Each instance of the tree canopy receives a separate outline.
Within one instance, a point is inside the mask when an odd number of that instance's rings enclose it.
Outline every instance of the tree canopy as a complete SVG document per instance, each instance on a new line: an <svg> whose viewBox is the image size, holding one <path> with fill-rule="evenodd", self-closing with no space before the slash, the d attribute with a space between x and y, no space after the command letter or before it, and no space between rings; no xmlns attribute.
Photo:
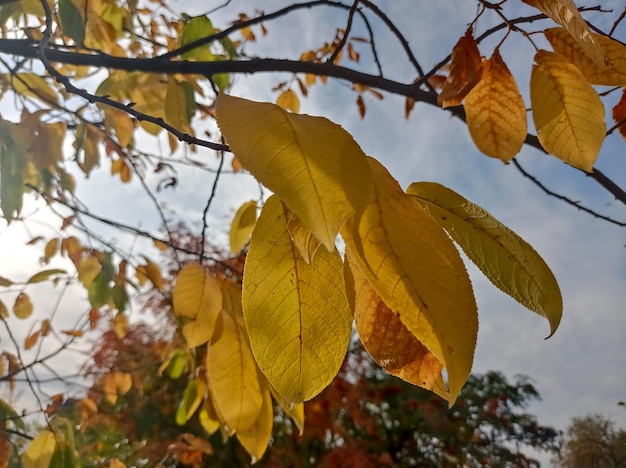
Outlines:
<svg viewBox="0 0 626 468"><path fill-rule="evenodd" d="M20 459L25 466L76 466L75 429L55 408L67 400L65 393L54 395L47 411L33 369L44 366L55 380L64 380L47 362L82 346L92 336L134 340L131 311L142 306L136 295L149 294L165 333L158 371L177 382L163 382L179 390L174 422L182 426L197 417L200 425L178 442L202 451L204 437L216 432L235 437L254 461L262 457L271 438L275 402L301 427L304 405L332 383L344 363L354 326L365 349L383 369L409 383L432 392L453 406L470 376L478 332L478 310L464 258L468 259L499 289L548 322L551 337L560 325L564 304L556 278L543 258L525 241L486 210L445 185L418 180L403 189L378 155L367 155L347 130L326 118L299 113L301 100L333 79L347 84L362 118L370 100L401 95L407 119L424 103L463 121L480 152L509 164L548 194L616 227L626 224L552 190L531 175L515 158L525 144L563 161L615 200L626 205L625 190L595 165L604 140L626 132L626 93L615 99L626 83L626 48L617 33L626 15L596 7L578 7L573 0L535 0L492 2L476 0L476 13L448 54L428 70L382 6L369 0L296 2L270 11L247 11L229 1L201 13L161 0L21 0L0 2L0 89L4 112L0 119L0 209L7 227L42 217L54 226L54 235L36 235L27 243L41 250L41 265L23 277L0 277L0 311L10 349L3 349L0 373L10 388L24 380L46 422ZM274 29L288 28L292 16L309 14L331 8L339 20L334 36L304 47L299 57L258 55L252 44L270 39ZM119 206L102 215L90 204L103 166L110 167L110 181L133 185L146 196L157 222L144 226L143 212L129 214ZM103 399L80 399L79 414L93 414L143 387L141 371L129 369L93 368ZM209 213L219 201L219 189L226 173L258 181L259 197L240 206L229 226L209 226ZM167 208L168 193L190 184L178 174L200 173L207 194L204 206ZM509 41L521 41L535 51L534 63L526 63L528 99L522 97L520 77L510 71ZM274 73L275 102L257 102L238 89L240 76L262 77ZM412 76L399 79L379 53L380 36L399 44ZM77 294L76 317L61 317L60 306L40 301L51 288ZM14 407L2 399L3 431L24 431L24 421ZM176 210L192 210L200 226L198 235L177 232ZM214 245L209 238L215 230L228 231L228 245ZM607 102L614 102L611 127L607 129ZM19 327L30 330L23 339L16 336ZM117 242L117 235L130 235L131 242ZM34 313L38 307L48 308L47 316ZM26 351L35 351L31 361L24 358ZM0 454L8 459L6 442Z"/></svg>

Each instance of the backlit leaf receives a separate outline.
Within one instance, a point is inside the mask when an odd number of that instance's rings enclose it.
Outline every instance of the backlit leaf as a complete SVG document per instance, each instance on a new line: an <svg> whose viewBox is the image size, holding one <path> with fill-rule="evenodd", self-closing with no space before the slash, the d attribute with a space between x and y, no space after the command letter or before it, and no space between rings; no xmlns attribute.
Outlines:
<svg viewBox="0 0 626 468"><path fill-rule="evenodd" d="M300 104L299 99L295 93L295 92L290 89L287 89L280 94L277 99L276 104L282 108L291 111L295 113L299 112Z"/></svg>
<svg viewBox="0 0 626 468"><path fill-rule="evenodd" d="M245 245L247 243L256 223L256 201L248 201L239 207L231 224L229 235L230 245L231 252L236 253L240 252Z"/></svg>
<svg viewBox="0 0 626 468"><path fill-rule="evenodd" d="M298 253L308 265L311 263L317 251L321 244L319 240L314 236L310 230L306 228L298 217L292 212L287 224L287 228L292 242Z"/></svg>
<svg viewBox="0 0 626 468"><path fill-rule="evenodd" d="M397 183L380 163L370 158L375 190L367 206L345 226L342 232L350 258L365 275L386 305L397 314L404 325L445 366L447 371L449 392L446 397L450 404L454 402L471 369L478 328L477 310L470 281L462 261L453 243L433 218L408 195L404 193Z"/></svg>
<svg viewBox="0 0 626 468"><path fill-rule="evenodd" d="M173 79L169 79L165 100L165 118L166 122L182 131L189 133L193 133L190 124L191 118L195 110L196 105L194 99L194 92L192 87L189 83L185 82L180 83Z"/></svg>
<svg viewBox="0 0 626 468"><path fill-rule="evenodd" d="M46 430L39 433L30 443L20 458L23 468L46 468L49 466L57 445L55 439L54 433Z"/></svg>
<svg viewBox="0 0 626 468"><path fill-rule="evenodd" d="M291 216L278 197L272 196L264 206L252 236L244 274L242 303L251 343L257 362L272 386L292 404L308 400L320 392L337 374L345 355L351 331L352 316L345 298L341 259L338 253L319 248L311 264L307 264L294 248L287 230L287 224Z"/></svg>
<svg viewBox="0 0 626 468"><path fill-rule="evenodd" d="M296 425L299 430L299 434L302 435L304 431L305 418L304 407L304 403L293 404L288 402L282 395L275 390L269 385L271 394L276 401L281 407L285 413L289 416Z"/></svg>
<svg viewBox="0 0 626 468"><path fill-rule="evenodd" d="M563 28L552 28L544 30L544 34L552 46L555 52L565 57L579 69L587 80L592 84L596 85L617 86L626 86L626 47L625 45L606 36L594 33L591 33L593 38L601 47L612 65L611 67L600 66L590 58L576 40Z"/></svg>
<svg viewBox="0 0 626 468"><path fill-rule="evenodd" d="M222 295L219 282L214 278L198 263L193 262L187 265L181 270L177 277L173 292L173 298L174 312L176 316L195 319L200 312L214 317L213 323L222 308Z"/></svg>
<svg viewBox="0 0 626 468"><path fill-rule="evenodd" d="M67 274L67 271L60 269L47 269L49 270L44 270L33 275L27 280L27 284L33 284L37 283L42 282L48 279L52 276L62 275Z"/></svg>
<svg viewBox="0 0 626 468"><path fill-rule="evenodd" d="M443 108L460 105L465 97L478 82L480 79L480 71L481 59L480 54L473 36L472 28L469 28L466 33L457 43L454 47L452 52L450 66L450 72L446 80L443 85L441 93L438 96L438 102Z"/></svg>
<svg viewBox="0 0 626 468"><path fill-rule="evenodd" d="M216 323L215 335L212 340L207 355L207 366L210 389L213 403L221 418L231 431L238 432L252 426L260 414L263 402L263 396L257 366L251 351L245 323L242 316L236 316L224 311Z"/></svg>
<svg viewBox="0 0 626 468"><path fill-rule="evenodd" d="M213 407L210 399L206 399L202 407L199 412L198 417L199 422L205 431L210 435L214 434L220 427L221 423L218 418Z"/></svg>
<svg viewBox="0 0 626 468"><path fill-rule="evenodd" d="M356 329L365 348L375 361L389 373L417 386L427 389L439 395L443 398L447 398L447 389L442 378L443 365L432 352L428 350L402 322L397 314L387 307L364 275L351 261L348 271L353 275L355 299L354 311Z"/></svg>
<svg viewBox="0 0 626 468"><path fill-rule="evenodd" d="M411 184L406 191L426 208L492 283L527 308L549 319L552 336L560 323L563 305L559 287L553 274L545 262L533 248L516 234L497 220L486 211L450 189L435 183L422 182Z"/></svg>
<svg viewBox="0 0 626 468"><path fill-rule="evenodd" d="M13 308L13 312L16 317L22 319L26 319L32 314L33 310L33 305L27 293L21 292L15 300Z"/></svg>
<svg viewBox="0 0 626 468"><path fill-rule="evenodd" d="M530 85L530 93L533 117L539 141L546 151L573 166L591 172L594 164L604 140L606 131L604 107L598 95L584 77L577 67L558 54L541 50L535 55L535 64L532 69Z"/></svg>
<svg viewBox="0 0 626 468"><path fill-rule="evenodd" d="M190 19L184 27L181 36L181 46L187 45L211 35L215 32L211 22L209 18L205 16L199 16ZM185 60L193 60L210 61L215 60L210 48L210 44L205 44L183 53L181 57Z"/></svg>
<svg viewBox="0 0 626 468"><path fill-rule="evenodd" d="M596 40L585 20L581 15L576 5L573 0L524 0L522 1L538 9L547 16L566 29L574 39L580 46L592 59L598 66L605 67L610 63L608 58L605 54L602 47Z"/></svg>
<svg viewBox="0 0 626 468"><path fill-rule="evenodd" d="M162 290L165 286L164 281L162 277L160 267L155 263L145 256L143 256L146 263L143 265L139 265L136 270L137 277L141 285L145 284L148 279L157 289Z"/></svg>
<svg viewBox="0 0 626 468"><path fill-rule="evenodd" d="M618 129L622 137L626 139L626 88L622 93L622 95L619 101L615 106L612 111L612 116L615 123L619 124Z"/></svg>
<svg viewBox="0 0 626 468"><path fill-rule="evenodd" d="M289 113L274 104L255 102L220 94L217 103L217 117L220 128L237 158L257 179L280 197L327 248L332 251L337 233L346 220L362 207L371 189L371 177L364 153L348 133L339 126L324 118Z"/></svg>
<svg viewBox="0 0 626 468"><path fill-rule="evenodd" d="M17 93L37 98L45 102L58 103L58 94L51 87L46 80L42 77L33 73L23 72L25 73L17 73L12 82L12 83Z"/></svg>
<svg viewBox="0 0 626 468"><path fill-rule="evenodd" d="M137 78L136 86L131 91L130 100L135 103L134 108L135 110L157 118L165 118L165 107L167 88L167 77L159 74L140 74ZM141 120L140 124L147 132L153 135L157 135L163 128L153 123Z"/></svg>
<svg viewBox="0 0 626 468"><path fill-rule="evenodd" d="M262 458L268 446L272 432L273 420L273 408L271 396L269 390L265 387L263 393L263 403L259 415L253 424L248 428L238 431L236 435L239 441L252 458L251 463L253 464L257 461Z"/></svg>
<svg viewBox="0 0 626 468"><path fill-rule="evenodd" d="M507 162L519 152L525 140L527 133L527 124L526 109L516 83L509 70L496 49L492 57L481 65L481 79L465 98L465 108L467 124L471 136L478 149L488 156L500 159Z"/></svg>

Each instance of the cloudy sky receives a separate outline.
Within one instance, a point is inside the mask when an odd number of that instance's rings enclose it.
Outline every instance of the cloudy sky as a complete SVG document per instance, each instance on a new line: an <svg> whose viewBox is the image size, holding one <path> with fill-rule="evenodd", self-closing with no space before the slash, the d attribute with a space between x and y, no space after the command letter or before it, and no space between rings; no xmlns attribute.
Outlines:
<svg viewBox="0 0 626 468"><path fill-rule="evenodd" d="M512 166L486 157L477 152L463 123L440 109L418 104L407 121L404 117L404 99L387 95L381 101L366 95L366 118L359 118L355 95L344 82L312 86L309 97L300 99L302 113L325 116L345 127L368 154L381 160L404 187L415 181L440 181L484 208L527 240L547 261L560 284L564 300L564 313L560 328L550 340L543 340L550 333L547 321L531 313L492 286L476 269L469 265L480 313L480 326L474 371L500 370L509 376L524 374L532 377L544 400L530 407L542 423L565 428L571 417L599 411L626 428L626 410L616 404L626 398L626 373L623 366L626 353L626 230L594 218L544 194ZM406 35L421 65L427 70L446 56L476 14L474 2L451 0L436 2L397 1L377 3ZM296 59L305 50L316 48L333 38L337 27L345 27L345 14L333 9L309 9L265 25L269 36L248 48L249 54ZM626 221L626 209L581 173L533 149L525 148L518 157L520 163L549 187L604 214ZM81 197L100 214L147 229L159 224L150 202L137 185L124 186L109 176L106 164L88 181L81 180ZM224 175L218 188L219 203L210 210L210 239L224 243L229 220L239 205L260 195L257 184L247 175ZM180 186L161 195L169 208L182 218L197 223L213 182L212 174L180 170ZM410 84L415 77L399 44L373 19L378 50L387 77ZM515 75L528 105L528 83L534 50L528 42L512 36L502 47L502 56ZM42 251L17 251L11 243L28 235L23 227L1 228L3 261L0 276L18 276L25 263L35 262ZM626 185L626 143L618 136L611 136L605 143L596 166L622 185ZM275 101L277 94L270 89L290 75L264 74L250 77L238 77L231 93L258 100ZM257 2L235 1L212 16L215 26L224 27L242 10L251 15ZM65 295L60 307L84 312L79 292ZM501 35L480 45L482 55L490 56ZM498 21L488 14L475 28L478 34ZM375 72L365 46L361 47L363 70ZM263 1L266 13L290 3L285 1ZM201 151L193 157L203 161L214 161L215 155ZM591 16L605 32L611 25L601 16ZM39 223L28 228L49 235L52 229ZM602 2L606 9L612 7L620 14L620 0ZM199 14L180 1L171 3L192 15ZM528 26L530 30L553 26L548 20ZM36 299L42 312L50 302L50 297ZM355 35L364 36L363 24L355 20ZM535 14L529 7L515 6L521 14ZM618 29L619 36L626 40L626 23Z"/></svg>

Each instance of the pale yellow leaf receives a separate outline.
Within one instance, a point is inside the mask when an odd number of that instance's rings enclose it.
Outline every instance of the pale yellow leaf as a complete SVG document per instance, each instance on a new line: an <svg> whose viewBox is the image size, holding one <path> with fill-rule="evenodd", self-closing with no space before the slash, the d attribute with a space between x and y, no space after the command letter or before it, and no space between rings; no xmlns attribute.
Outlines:
<svg viewBox="0 0 626 468"><path fill-rule="evenodd" d="M291 214L276 196L272 196L264 206L252 236L244 274L242 303L251 343L257 362L270 383L286 400L293 404L311 399L327 386L336 375L343 361L351 332L352 316L345 297L341 258L337 252L319 249L311 264L307 264L293 247L287 228Z"/></svg>
<svg viewBox="0 0 626 468"><path fill-rule="evenodd" d="M256 201L248 201L239 207L232 222L229 234L230 246L231 253L239 253L248 241L253 230L256 220Z"/></svg>
<svg viewBox="0 0 626 468"><path fill-rule="evenodd" d="M299 434L302 435L304 431L305 418L304 407L304 403L293 404L288 402L282 395L275 390L270 386L270 391L273 397L283 410L292 420L296 425L299 431Z"/></svg>
<svg viewBox="0 0 626 468"><path fill-rule="evenodd" d="M482 63L481 79L465 98L465 108L467 125L471 136L478 149L488 156L500 159L505 162L510 161L520 150L525 140L527 133L527 122L526 109L515 80L496 49L492 57Z"/></svg>
<svg viewBox="0 0 626 468"><path fill-rule="evenodd" d="M477 310L470 281L458 252L449 237L431 216L408 195L404 193L398 184L380 163L370 158L375 190L367 206L344 227L342 235L346 243L346 249L387 306L397 314L408 330L434 354L447 370L449 392L446 396L451 405L455 400L471 369L478 328Z"/></svg>
<svg viewBox="0 0 626 468"><path fill-rule="evenodd" d="M272 432L273 420L273 407L270 392L265 384L262 394L263 396L263 403L258 417L251 426L243 430L237 432L237 438L241 444L250 455L252 459L251 461L252 465L262 458L268 446Z"/></svg>
<svg viewBox="0 0 626 468"><path fill-rule="evenodd" d="M92 255L83 260L78 269L78 279L87 290L91 285L93 281L98 275L102 269L102 264L96 256Z"/></svg>
<svg viewBox="0 0 626 468"><path fill-rule="evenodd" d="M197 262L193 262L186 265L179 273L177 277L173 292L173 298L174 312L176 316L194 319L201 313L206 314L212 318L213 324L222 307L222 295L219 282L213 277Z"/></svg>
<svg viewBox="0 0 626 468"><path fill-rule="evenodd" d="M306 228L299 218L293 212L287 224L287 228L293 244L297 251L307 264L310 264L313 260L314 256L321 244L319 240L314 236L310 230Z"/></svg>
<svg viewBox="0 0 626 468"><path fill-rule="evenodd" d="M605 137L606 128L604 107L598 95L577 67L559 54L541 50L535 56L535 63L531 73L530 92L533 117L539 141L546 151L573 166L591 172Z"/></svg>
<svg viewBox="0 0 626 468"><path fill-rule="evenodd" d="M561 26L564 27L590 58L599 66L608 68L610 62L602 47L596 40L585 20L581 15L576 5L573 0L522 0L526 3L536 8Z"/></svg>
<svg viewBox="0 0 626 468"><path fill-rule="evenodd" d="M13 308L13 312L16 317L21 319L25 319L29 317L33 311L33 305L28 294L23 292L16 297Z"/></svg>
<svg viewBox="0 0 626 468"><path fill-rule="evenodd" d="M141 74L137 76L136 86L131 90L130 99L135 104L133 108L137 111L156 118L165 118L165 107L167 88L167 77L157 74ZM140 121L140 125L149 133L156 136L163 128L153 123L146 121Z"/></svg>
<svg viewBox="0 0 626 468"><path fill-rule="evenodd" d="M417 386L427 389L446 399L448 392L442 377L443 363L418 340L413 333L409 331L399 318L382 300L365 276L356 265L354 261L350 261L346 273L352 275L352 281L345 280L353 284L355 301L354 308L356 330L365 348L375 361L389 373ZM348 250L347 255L352 255Z"/></svg>
<svg viewBox="0 0 626 468"><path fill-rule="evenodd" d="M32 440L20 458L23 468L47 468L49 465L57 446L54 433L50 431L42 431Z"/></svg>
<svg viewBox="0 0 626 468"><path fill-rule="evenodd" d="M289 113L274 104L259 103L222 94L217 99L217 114L218 124L233 152L244 167L285 202L314 234L329 250L333 250L336 236L344 222L364 205L371 190L371 175L362 150L349 134L339 126L324 118Z"/></svg>
<svg viewBox="0 0 626 468"><path fill-rule="evenodd" d="M277 99L276 104L286 110L291 111L295 113L299 113L300 104L299 99L295 93L295 92L290 89L287 89L280 94Z"/></svg>
<svg viewBox="0 0 626 468"><path fill-rule="evenodd" d="M516 234L497 220L486 211L455 192L439 184L427 182L413 183L408 187L407 192L426 208L492 283L504 292L532 311L547 318L550 324L551 335L556 331L561 319L563 304L559 287L553 274L545 262L533 248Z"/></svg>
<svg viewBox="0 0 626 468"><path fill-rule="evenodd" d="M619 42L603 35L592 33L592 37L601 46L613 67L600 66L589 57L578 43L565 29L556 27L544 30L544 34L552 46L555 52L563 56L576 66L590 83L594 85L617 86L626 86L626 46Z"/></svg>
<svg viewBox="0 0 626 468"><path fill-rule="evenodd" d="M223 421L231 431L236 432L246 429L253 425L260 413L263 402L263 396L257 366L251 351L247 334L242 316L236 316L226 312L221 314L216 324L215 335L212 340L207 355L207 372L212 400L218 413Z"/></svg>

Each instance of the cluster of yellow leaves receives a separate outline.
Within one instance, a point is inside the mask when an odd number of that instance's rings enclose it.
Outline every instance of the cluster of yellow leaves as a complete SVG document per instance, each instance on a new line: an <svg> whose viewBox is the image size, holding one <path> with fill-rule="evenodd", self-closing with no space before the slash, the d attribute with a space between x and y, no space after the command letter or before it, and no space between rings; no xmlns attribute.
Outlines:
<svg viewBox="0 0 626 468"><path fill-rule="evenodd" d="M231 281L215 276L196 262L186 265L178 275L173 293L174 312L190 350L204 348L206 372L195 373L189 380L175 419L183 425L195 414L210 435L221 428L225 435L235 435L255 460L262 456L270 437L272 414L271 395L287 410L300 428L303 423L302 403L318 394L336 375L345 356L354 323L367 350L386 371L436 393L453 404L471 369L478 327L477 313L471 283L453 240L495 285L550 322L552 334L559 324L562 310L560 291L549 268L530 246L483 210L447 188L434 184L414 183L405 193L381 163L365 155L349 134L327 119L290 113L273 104L258 103L221 94L217 103L217 119L221 130L239 162L274 193L264 204L257 220L255 201L246 202L237 212L231 227L231 251L239 252L249 240L242 290ZM159 370L177 378L195 367L188 351L178 350L170 354ZM340 233L346 245L343 260L334 245ZM502 67L495 56L493 67Z"/></svg>
<svg viewBox="0 0 626 468"><path fill-rule="evenodd" d="M533 119L539 141L546 151L573 166L591 172L606 135L605 111L599 96L592 85L626 86L626 46L608 37L592 32L572 0L523 0L528 4L538 9L562 27L545 29L544 33L554 51L538 50L535 56L530 81L530 99ZM526 108L515 81L496 48L490 59L482 59L470 28L453 49L447 78L430 80L432 85L442 87L438 102L444 107L464 104L468 129L473 140L480 151L489 156L508 162L518 154L527 136ZM619 123L625 117L618 104L612 117ZM408 104L407 115L411 108Z"/></svg>
<svg viewBox="0 0 626 468"><path fill-rule="evenodd" d="M211 435L221 428L226 436L235 435L255 460L262 456L268 444L273 424L273 407L271 401L271 388L258 366L253 355L241 304L241 289L232 282L215 278L198 263L190 263L181 270L177 277L173 292L174 313L180 322L184 336L190 349L206 347L204 367L207 373L189 379L176 414L176 423L183 425L196 413L203 428ZM160 368L167 373L177 379L185 370L192 367L189 354L179 350L170 355ZM303 410L301 404L293 415L300 428L303 423ZM294 411L290 406L285 408Z"/></svg>

